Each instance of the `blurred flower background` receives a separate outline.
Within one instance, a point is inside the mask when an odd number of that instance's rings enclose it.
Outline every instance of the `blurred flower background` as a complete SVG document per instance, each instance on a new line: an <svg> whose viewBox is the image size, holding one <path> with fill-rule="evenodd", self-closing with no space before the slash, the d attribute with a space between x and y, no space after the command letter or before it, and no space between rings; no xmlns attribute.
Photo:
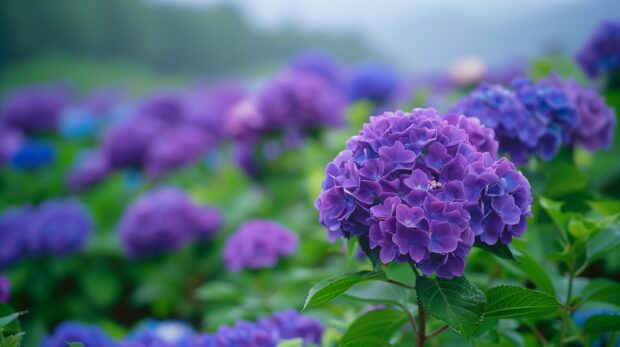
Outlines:
<svg viewBox="0 0 620 347"><path fill-rule="evenodd" d="M299 313L309 288L323 279L340 273L374 268L367 258L378 258L388 270L403 261L444 279L465 274L478 286L518 283L548 292L569 305L574 291L620 279L620 143L617 132L620 91L620 2L613 0L559 0L500 2L487 0L301 1L273 0L0 0L0 316L23 310L19 325L0 325L0 333L24 332L22 346L65 346L67 341L83 342L85 346L263 346L274 347L288 339L295 346L336 346L355 317L382 307L367 295L390 291L369 286L322 307ZM536 346L541 341L557 342L557 326L547 321L523 324L507 319L495 342L477 335L473 345ZM612 295L594 308L574 305L572 332L576 336L592 312L619 312L620 300ZM499 260L479 249L508 244L522 257L520 266ZM438 346L460 346L467 342L451 329L434 339ZM391 344L409 347L412 333L403 327ZM582 247L558 249L556 223L563 235ZM589 343L620 341L620 337L606 333L587 337ZM406 237L402 229L429 219L416 235ZM416 119L404 122L382 112L398 110ZM595 251L580 271L564 272ZM545 276L531 280L531 262ZM450 216L448 223L438 222L437 209Z"/></svg>

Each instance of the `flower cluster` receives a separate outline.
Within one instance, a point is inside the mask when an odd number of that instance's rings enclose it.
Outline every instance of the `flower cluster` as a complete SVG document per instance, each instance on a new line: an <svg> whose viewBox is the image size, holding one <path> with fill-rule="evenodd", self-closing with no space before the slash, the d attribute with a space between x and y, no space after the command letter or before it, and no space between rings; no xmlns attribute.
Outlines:
<svg viewBox="0 0 620 347"><path fill-rule="evenodd" d="M212 335L208 334L202 336L200 346L207 347L228 347L233 346L256 347L275 347L281 341L287 339L299 338L303 339L303 345L314 344L320 345L324 328L318 320L302 315L297 312L292 310L275 313L270 317L264 317L255 323L246 321L237 321L234 326L221 326L216 333Z"/></svg>
<svg viewBox="0 0 620 347"><path fill-rule="evenodd" d="M101 328L95 325L94 325L68 321L59 325L50 336L45 337L42 343L41 347L66 347L69 342L77 342L81 343L85 346L92 347L114 347L116 344L111 337L106 334Z"/></svg>
<svg viewBox="0 0 620 347"><path fill-rule="evenodd" d="M272 221L266 220L252 220L242 224L234 234L229 237L224 248L223 255L224 260L228 269L235 271L246 269L250 269L271 268L276 266L280 257L289 256L294 253L298 246L298 239L296 235L282 225Z"/></svg>
<svg viewBox="0 0 620 347"><path fill-rule="evenodd" d="M197 205L181 190L169 187L164 187L153 190L140 197L127 208L118 228L118 233L123 245L126 254L134 258L157 255L167 252L177 250L194 241L209 239L220 227L222 223L222 217L219 211L213 208Z"/></svg>
<svg viewBox="0 0 620 347"><path fill-rule="evenodd" d="M4 268L20 261L23 257L44 255L65 256L77 251L84 246L93 230L93 223L90 214L84 205L75 200L52 199L45 202L37 208L28 205L18 208L11 208L3 212L0 216L0 237L3 241L0 245L0 268Z"/></svg>
<svg viewBox="0 0 620 347"><path fill-rule="evenodd" d="M228 134L237 141L235 158L240 167L248 169L248 173L254 176L264 161L271 161L279 157L286 148L297 148L303 143L304 139L325 127L339 126L344 124L345 98L340 90L321 74L308 68L298 68L285 70L255 95L240 102L229 112L226 126Z"/></svg>
<svg viewBox="0 0 620 347"><path fill-rule="evenodd" d="M573 146L580 146L591 152L602 149L609 149L613 141L614 133L616 125L616 116L614 110L607 105L605 101L595 90L580 86L574 79L563 81L554 74L546 80L565 92L575 109L577 117L577 123L571 130L569 143Z"/></svg>
<svg viewBox="0 0 620 347"><path fill-rule="evenodd" d="M0 303L7 303L10 297L10 292L11 284L8 278L6 277L0 276Z"/></svg>
<svg viewBox="0 0 620 347"><path fill-rule="evenodd" d="M69 88L63 84L51 84L47 85L40 85L18 89L14 90L5 97L0 112L0 122L5 128L13 129L28 135L43 132L51 132L57 129L58 121L61 111L69 102L71 98L71 93Z"/></svg>
<svg viewBox="0 0 620 347"><path fill-rule="evenodd" d="M590 77L596 77L602 74L617 72L620 68L620 21L609 21L603 23L597 28L589 39L576 55L576 60Z"/></svg>
<svg viewBox="0 0 620 347"><path fill-rule="evenodd" d="M70 105L63 110L60 116L58 128L60 134L66 138L75 139L86 139L94 136L108 123L125 115L128 110L121 97L121 94L115 91L106 89L102 89L93 92L87 95L81 100Z"/></svg>
<svg viewBox="0 0 620 347"><path fill-rule="evenodd" d="M366 62L360 64L353 69L348 86L348 94L350 99L354 101L363 99L368 100L377 104L383 104L389 102L398 90L400 81L396 72L387 66L373 62Z"/></svg>
<svg viewBox="0 0 620 347"><path fill-rule="evenodd" d="M56 149L50 142L41 140L27 140L21 142L14 150L10 157L10 163L13 168L24 171L28 171L35 170L47 167L51 165L55 162L56 154Z"/></svg>
<svg viewBox="0 0 620 347"><path fill-rule="evenodd" d="M74 191L81 191L86 189L101 181L107 177L111 170L109 163L101 153L96 151L90 151L80 155L74 167L67 177L66 179L66 183L69 188Z"/></svg>
<svg viewBox="0 0 620 347"><path fill-rule="evenodd" d="M79 342L89 347L256 347L276 347L281 340L301 338L304 346L311 344L320 345L324 328L318 320L303 315L293 310L275 312L272 316L262 318L255 322L239 320L232 326L222 326L214 333L198 333L187 323L180 321L161 321L149 320L119 342L115 342L100 328L94 325L75 322L65 322L58 326L51 336L47 336L42 343L42 347L65 347L67 342Z"/></svg>
<svg viewBox="0 0 620 347"><path fill-rule="evenodd" d="M607 148L611 145L616 122L614 113L594 90L581 87L574 81L563 81L554 75L535 84L524 78L515 78L508 89L499 85L483 84L459 101L449 112L477 118L486 126L495 130L495 137L499 142L499 151L510 155L511 160L522 165L532 156L539 156L546 160L553 158L557 153L562 145L581 146L591 151Z"/></svg>
<svg viewBox="0 0 620 347"><path fill-rule="evenodd" d="M347 142L347 149L341 152L326 168L322 192L314 203L320 214L320 221L328 230L329 240L334 241L340 237L358 237L367 254L377 252L382 262L403 261L417 265L424 274L437 273L439 277L449 278L460 275L464 272L465 260L477 236L482 242L492 245L499 241L506 244L525 231L532 201L529 183L510 161L503 159L497 160L489 153L480 151L470 140L470 123L444 119L433 109L414 109L412 113L396 112L372 117L359 133Z"/></svg>

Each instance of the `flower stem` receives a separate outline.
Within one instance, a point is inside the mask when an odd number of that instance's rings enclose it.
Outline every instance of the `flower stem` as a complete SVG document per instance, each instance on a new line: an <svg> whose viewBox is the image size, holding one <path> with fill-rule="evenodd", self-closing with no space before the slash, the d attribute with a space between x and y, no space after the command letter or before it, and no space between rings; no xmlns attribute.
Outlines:
<svg viewBox="0 0 620 347"><path fill-rule="evenodd" d="M450 325L446 324L442 326L429 334L428 337L429 339L439 334L448 328L449 326Z"/></svg>
<svg viewBox="0 0 620 347"><path fill-rule="evenodd" d="M418 298L418 332L416 342L416 347L423 347L426 339L426 312L424 307L420 300Z"/></svg>
<svg viewBox="0 0 620 347"><path fill-rule="evenodd" d="M569 267L569 275L568 288L565 306L569 307L570 305L572 295L574 278L575 276L575 262L573 261ZM562 316L558 346L562 346L564 342L564 338L566 327L567 322L569 318L568 315L569 313L563 311Z"/></svg>

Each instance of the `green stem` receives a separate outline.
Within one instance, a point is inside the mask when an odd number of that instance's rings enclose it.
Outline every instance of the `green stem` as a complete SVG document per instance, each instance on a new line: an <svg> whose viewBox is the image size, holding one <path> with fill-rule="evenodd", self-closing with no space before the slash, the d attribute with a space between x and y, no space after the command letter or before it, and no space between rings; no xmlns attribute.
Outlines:
<svg viewBox="0 0 620 347"><path fill-rule="evenodd" d="M448 328L449 326L450 325L446 324L442 326L429 334L428 337L429 339L439 334Z"/></svg>
<svg viewBox="0 0 620 347"><path fill-rule="evenodd" d="M569 275L568 288L565 306L569 308L570 304L572 295L574 278L575 276L575 263L576 262L572 261L569 267ZM566 327L567 322L569 318L567 312L563 310L562 313L562 318L558 343L558 346L562 346L564 342L564 338Z"/></svg>
<svg viewBox="0 0 620 347"><path fill-rule="evenodd" d="M426 339L426 312L424 307L420 300L418 300L418 332L416 342L416 347L423 347Z"/></svg>
<svg viewBox="0 0 620 347"><path fill-rule="evenodd" d="M414 290L415 290L415 288L414 286L410 286L406 284L394 280L388 279L383 279L383 281L399 286L407 289Z"/></svg>
<svg viewBox="0 0 620 347"><path fill-rule="evenodd" d="M414 334L417 338L418 332L416 326L414 317L406 306L402 304L399 304L400 307L406 312L408 319L413 331Z"/></svg>

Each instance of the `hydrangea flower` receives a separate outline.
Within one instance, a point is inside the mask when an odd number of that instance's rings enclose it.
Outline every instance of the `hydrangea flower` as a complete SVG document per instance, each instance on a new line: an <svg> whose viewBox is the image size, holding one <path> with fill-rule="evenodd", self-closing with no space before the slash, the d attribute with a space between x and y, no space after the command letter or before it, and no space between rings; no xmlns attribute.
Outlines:
<svg viewBox="0 0 620 347"><path fill-rule="evenodd" d="M257 96L257 109L265 118L262 131L266 132L287 129L295 129L301 131L306 131L326 126L339 126L343 124L345 102L340 92L322 78L315 74L299 71L285 71L267 85Z"/></svg>
<svg viewBox="0 0 620 347"><path fill-rule="evenodd" d="M588 40L578 52L576 58L577 61L589 76L593 78L605 73L612 73L617 72L620 68L620 21L607 21L602 23L592 34Z"/></svg>
<svg viewBox="0 0 620 347"><path fill-rule="evenodd" d="M24 171L40 169L51 165L54 163L56 156L56 150L51 142L40 140L27 140L22 142L12 154L10 160L11 166L19 170L24 170Z"/></svg>
<svg viewBox="0 0 620 347"><path fill-rule="evenodd" d="M186 121L188 125L197 127L216 140L222 139L226 134L226 128L223 124L230 109L244 98L245 93L241 87L233 83L227 83L210 88L200 88L194 91L190 91L186 98Z"/></svg>
<svg viewBox="0 0 620 347"><path fill-rule="evenodd" d="M164 126L162 123L156 120L149 120L142 117L134 117L122 123L109 129L104 135L101 146L102 154L106 156L112 168L138 167L142 167L150 145L155 138L161 133Z"/></svg>
<svg viewBox="0 0 620 347"><path fill-rule="evenodd" d="M75 191L81 191L87 189L96 184L102 181L110 174L111 168L107 158L98 151L91 151L93 152L84 153L67 177L66 182L69 188Z"/></svg>
<svg viewBox="0 0 620 347"><path fill-rule="evenodd" d="M7 303L10 297L10 292L11 284L8 278L3 276L0 276L0 303Z"/></svg>
<svg viewBox="0 0 620 347"><path fill-rule="evenodd" d="M52 335L45 338L41 346L44 347L66 347L68 342L79 342L88 347L111 347L115 346L115 342L99 327L94 325L76 322L64 322L55 329Z"/></svg>
<svg viewBox="0 0 620 347"><path fill-rule="evenodd" d="M566 92L549 81L542 81L533 85L529 80L522 78L513 80L512 86L514 91L498 85L483 84L459 101L451 110L450 114L463 114L469 117L477 117L486 127L494 129L495 137L499 143L499 152L509 154L511 160L519 164L524 164L531 155L538 155L545 159L550 159L555 156L561 145L569 143L572 130L577 122L575 109Z"/></svg>
<svg viewBox="0 0 620 347"><path fill-rule="evenodd" d="M90 214L86 207L76 200L50 199L39 206L33 216L26 233L28 247L29 253L36 256L44 254L49 254L59 256L64 256L75 252L82 248L86 243L93 231L93 222Z"/></svg>
<svg viewBox="0 0 620 347"><path fill-rule="evenodd" d="M187 166L200 158L210 146L211 140L205 132L190 126L177 126L153 140L146 153L145 166L147 173L152 176L156 177L176 169Z"/></svg>
<svg viewBox="0 0 620 347"><path fill-rule="evenodd" d="M433 109L414 109L412 113L394 112L372 117L359 133L347 142L347 147L326 168L322 192L314 203L320 214L320 221L328 230L329 240L334 241L340 237L357 237L368 255L377 254L382 262L401 261L413 263L425 274L436 273L439 277L448 278L463 275L466 257L476 238L490 245L500 242L506 244L525 231L532 201L529 183L511 162L503 158L497 161L489 152L480 152L470 141L470 135L460 122L444 119Z"/></svg>
<svg viewBox="0 0 620 347"><path fill-rule="evenodd" d="M285 310L287 311L276 312L270 317L261 319L258 323L276 330L280 339L287 339L302 338L304 342L304 345L313 344L320 345L324 329L323 325L318 320L301 314L294 310Z"/></svg>
<svg viewBox="0 0 620 347"><path fill-rule="evenodd" d="M333 85L339 88L342 83L342 72L335 59L327 53L318 49L309 49L300 52L291 58L288 65L290 69L312 73L323 77Z"/></svg>
<svg viewBox="0 0 620 347"><path fill-rule="evenodd" d="M537 142L534 149L536 153L546 160L553 158L557 153L561 144L568 144L570 140L570 134L573 128L577 123L577 117L575 108L570 101L569 97L565 91L546 80L533 84L528 79L522 78L518 78L512 81L512 86L515 91L517 97L531 114L542 123L540 130L531 132L533 136L538 137Z"/></svg>
<svg viewBox="0 0 620 347"><path fill-rule="evenodd" d="M290 310L289 311L277 312L270 317L261 318L257 323L242 320L238 321L232 326L221 326L215 334L204 334L195 340L196 346L203 347L276 347L279 342L286 339L290 339L299 338L303 339L303 345L313 344L320 345L324 328L318 320L300 314L294 311Z"/></svg>
<svg viewBox="0 0 620 347"><path fill-rule="evenodd" d="M271 268L277 265L279 258L292 255L298 247L298 239L296 235L281 224L268 220L264 220L256 219L243 223L234 234L229 237L224 248L223 255L226 266L229 270L236 271L244 269L250 269Z"/></svg>
<svg viewBox="0 0 620 347"><path fill-rule="evenodd" d="M397 73L386 65L374 62L365 62L356 66L352 72L348 86L348 94L350 99L354 101L364 99L366 99L378 104L387 103L395 94L399 87L399 79Z"/></svg>
<svg viewBox="0 0 620 347"><path fill-rule="evenodd" d="M581 146L589 151L593 152L600 149L609 149L611 146L616 126L616 116L614 110L608 106L603 98L594 90L580 86L574 79L563 81L556 75L553 75L545 81L561 89L567 94L570 101L575 108L577 117L577 124L573 128L570 134L570 144L574 146Z"/></svg>
<svg viewBox="0 0 620 347"><path fill-rule="evenodd" d="M118 228L118 233L126 253L130 256L135 258L158 255L163 253L180 249L192 241L209 238L219 229L222 223L222 217L218 210L197 205L181 190L169 187L163 187L154 190L140 197L127 208Z"/></svg>
<svg viewBox="0 0 620 347"><path fill-rule="evenodd" d="M33 210L30 206L15 208L10 208L4 211L0 215L0 238L3 242L0 242L0 269L6 268L20 261L27 251L26 240L24 234L24 230L28 230Z"/></svg>
<svg viewBox="0 0 620 347"><path fill-rule="evenodd" d="M70 99L70 90L65 84L48 84L15 89L6 96L2 104L0 115L1 122L7 127L28 134L53 131L57 128L58 118L62 109L67 105Z"/></svg>
<svg viewBox="0 0 620 347"><path fill-rule="evenodd" d="M9 162L13 154L21 145L24 140L23 136L20 132L13 130L5 129L0 126L0 167L1 167Z"/></svg>
<svg viewBox="0 0 620 347"><path fill-rule="evenodd" d="M144 346L163 347L194 347L193 341L195 337L195 332L193 328L185 322L169 320L163 321L149 320L130 335L123 343L138 343Z"/></svg>

